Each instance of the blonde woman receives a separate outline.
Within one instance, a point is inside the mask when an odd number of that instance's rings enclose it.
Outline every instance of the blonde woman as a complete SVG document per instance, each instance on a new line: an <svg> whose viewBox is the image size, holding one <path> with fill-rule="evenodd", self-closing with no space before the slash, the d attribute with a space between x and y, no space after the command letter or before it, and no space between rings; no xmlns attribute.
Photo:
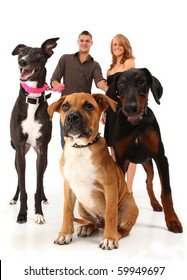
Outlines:
<svg viewBox="0 0 187 280"><path fill-rule="evenodd" d="M109 87L114 78L118 73L123 72L131 68L135 68L135 61L134 63L135 58L132 52L132 48L129 41L125 36L121 34L118 34L112 39L111 43L110 48L112 56L112 62L109 69L107 71L107 83ZM114 160L115 160L114 149L113 151L112 143L112 139L114 127L116 119L116 113L111 110L112 109L107 109L106 113L102 118L102 122L105 123L104 136L106 140L108 147L110 147L111 155ZM127 173L127 183L129 191L130 192L132 192L132 186L136 168L136 164L130 163ZM117 111L121 108L121 101L117 97L116 95L113 99L118 102Z"/></svg>

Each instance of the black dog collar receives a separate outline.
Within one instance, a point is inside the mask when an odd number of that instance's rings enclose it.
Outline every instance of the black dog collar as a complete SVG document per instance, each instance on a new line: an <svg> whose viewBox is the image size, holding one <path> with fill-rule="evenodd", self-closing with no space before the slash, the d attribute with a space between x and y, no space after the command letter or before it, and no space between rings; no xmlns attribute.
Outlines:
<svg viewBox="0 0 187 280"><path fill-rule="evenodd" d="M51 97L51 93L47 94L48 95L43 94L39 97L33 97L26 95L21 91L20 93L21 97L23 97L24 98L26 103L28 104L32 104L36 105L47 101L47 99Z"/></svg>
<svg viewBox="0 0 187 280"><path fill-rule="evenodd" d="M27 104L39 104L47 101L47 99L51 97L51 93L50 93L47 95L44 94L39 97L33 97L25 96L25 100Z"/></svg>
<svg viewBox="0 0 187 280"><path fill-rule="evenodd" d="M79 145L75 143L72 147L77 148L84 148L94 144L100 139L100 133L99 133L94 140L85 145Z"/></svg>

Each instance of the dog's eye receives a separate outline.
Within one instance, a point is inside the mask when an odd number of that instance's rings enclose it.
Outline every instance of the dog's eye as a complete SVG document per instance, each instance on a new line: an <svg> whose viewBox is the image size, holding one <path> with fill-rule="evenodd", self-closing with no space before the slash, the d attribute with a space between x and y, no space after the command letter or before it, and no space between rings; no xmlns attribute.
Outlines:
<svg viewBox="0 0 187 280"><path fill-rule="evenodd" d="M124 83L120 83L119 86L119 90L122 89L126 88L125 87L125 84Z"/></svg>
<svg viewBox="0 0 187 280"><path fill-rule="evenodd" d="M25 48L24 50L20 50L19 53L20 56L23 56L25 53Z"/></svg>
<svg viewBox="0 0 187 280"><path fill-rule="evenodd" d="M42 54L38 52L36 52L35 55L35 59L38 61L40 61L42 57Z"/></svg>
<svg viewBox="0 0 187 280"><path fill-rule="evenodd" d="M36 53L36 57L39 58L41 58L42 55L40 53Z"/></svg>
<svg viewBox="0 0 187 280"><path fill-rule="evenodd" d="M65 113L69 108L69 104L67 103L63 103L62 105L62 109Z"/></svg>
<svg viewBox="0 0 187 280"><path fill-rule="evenodd" d="M92 104L88 102L86 102L83 106L84 109L88 111L92 111L94 108Z"/></svg>
<svg viewBox="0 0 187 280"><path fill-rule="evenodd" d="M139 79L138 81L138 85L143 86L146 84L145 80L143 79Z"/></svg>

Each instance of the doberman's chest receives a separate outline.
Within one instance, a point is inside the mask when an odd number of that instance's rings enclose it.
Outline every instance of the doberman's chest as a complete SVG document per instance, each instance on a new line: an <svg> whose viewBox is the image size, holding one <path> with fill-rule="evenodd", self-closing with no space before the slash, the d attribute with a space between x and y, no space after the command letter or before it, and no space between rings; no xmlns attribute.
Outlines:
<svg viewBox="0 0 187 280"><path fill-rule="evenodd" d="M120 149L120 147L123 147L123 151L126 156L125 157L131 161L137 163L141 163L149 159L155 155L153 154L157 154L159 147L159 137L157 133L153 130L149 130L142 132L131 138L124 138L120 144L121 145L117 145L118 152Z"/></svg>

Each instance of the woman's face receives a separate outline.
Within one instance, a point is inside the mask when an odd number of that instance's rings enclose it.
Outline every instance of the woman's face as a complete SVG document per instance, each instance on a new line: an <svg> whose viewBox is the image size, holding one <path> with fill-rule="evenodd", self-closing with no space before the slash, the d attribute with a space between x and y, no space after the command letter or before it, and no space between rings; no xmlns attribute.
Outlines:
<svg viewBox="0 0 187 280"><path fill-rule="evenodd" d="M113 54L117 57L119 56L123 56L123 55L125 51L125 49L123 45L118 39L114 38L112 44L112 50Z"/></svg>

